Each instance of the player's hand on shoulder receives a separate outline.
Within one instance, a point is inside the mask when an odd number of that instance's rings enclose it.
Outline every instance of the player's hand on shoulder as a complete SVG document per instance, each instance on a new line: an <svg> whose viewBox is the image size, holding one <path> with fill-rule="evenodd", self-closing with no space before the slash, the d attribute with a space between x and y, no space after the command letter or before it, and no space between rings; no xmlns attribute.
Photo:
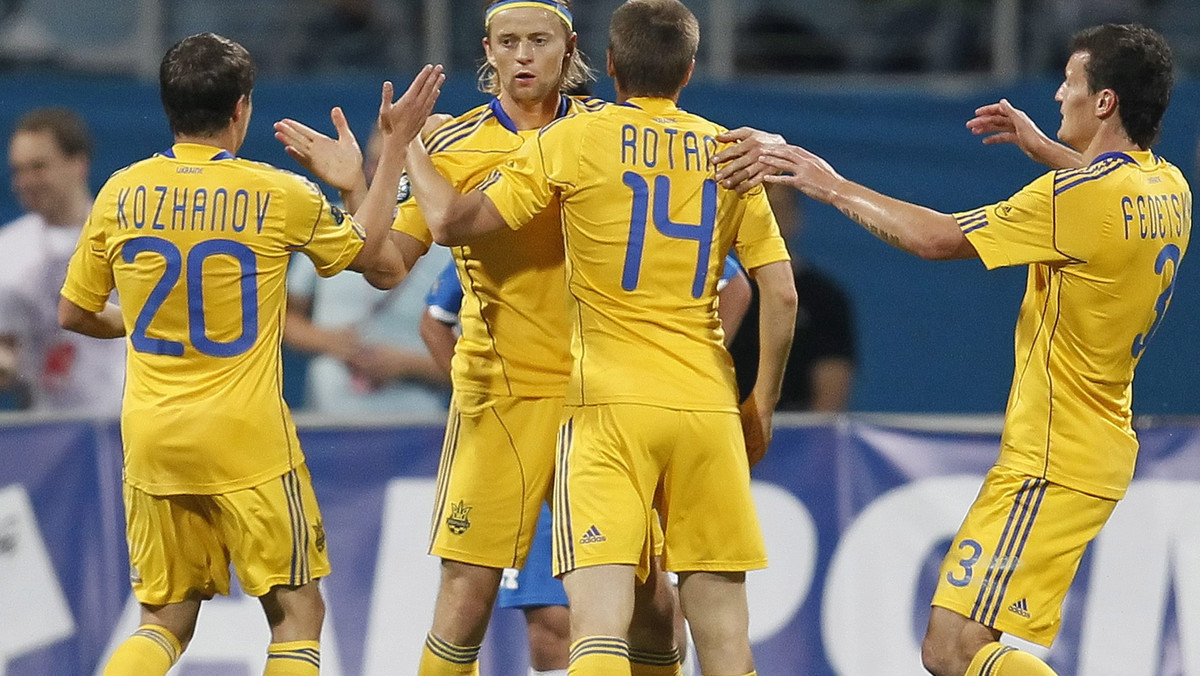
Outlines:
<svg viewBox="0 0 1200 676"><path fill-rule="evenodd" d="M835 195L838 184L844 180L829 163L819 156L799 146L785 145L765 148L760 162L772 170L762 178L765 182L790 185L810 196L823 202L829 203Z"/></svg>
<svg viewBox="0 0 1200 676"><path fill-rule="evenodd" d="M742 127L719 135L715 139L722 144L730 144L711 159L717 169L716 178L724 187L743 193L763 183L763 177L771 173L770 168L760 161L766 148L785 146L787 142L781 135L762 131L749 127Z"/></svg>
<svg viewBox="0 0 1200 676"><path fill-rule="evenodd" d="M336 140L295 120L285 119L274 123L275 138L284 145L288 155L321 180L342 191L351 191L366 184L362 169L363 154L340 106L331 109L331 118L338 135Z"/></svg>
<svg viewBox="0 0 1200 676"><path fill-rule="evenodd" d="M452 115L441 113L432 113L427 119L421 131L420 135L423 141L427 141L431 135L444 125L454 119Z"/></svg>

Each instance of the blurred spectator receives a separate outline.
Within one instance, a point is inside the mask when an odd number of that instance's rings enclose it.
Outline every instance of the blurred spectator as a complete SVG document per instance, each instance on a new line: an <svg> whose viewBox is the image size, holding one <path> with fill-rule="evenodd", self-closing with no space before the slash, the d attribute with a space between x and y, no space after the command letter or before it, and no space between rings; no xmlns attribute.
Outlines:
<svg viewBox="0 0 1200 676"><path fill-rule="evenodd" d="M855 332L851 308L846 295L833 280L804 262L796 246L801 220L795 193L773 185L768 187L768 195L779 224L781 233L789 243L798 297L796 327L777 410L798 411L843 411L849 406L856 358ZM758 347L758 297L756 289L747 315L730 348L736 367L739 390L743 395L749 392L757 375Z"/></svg>
<svg viewBox="0 0 1200 676"><path fill-rule="evenodd" d="M87 182L92 143L87 127L77 114L65 109L46 108L30 111L20 118L10 139L9 154L12 187L22 208L28 213L0 229L0 251L5 252L6 263L0 267L0 388L6 388L15 407L39 410L67 410L114 414L120 411L124 374L124 341L99 340L63 330L58 323L59 290L65 278L67 265L93 201Z"/></svg>
<svg viewBox="0 0 1200 676"><path fill-rule="evenodd" d="M407 414L444 413L449 399L449 375L435 363L422 341L418 328L425 311L425 293L450 258L449 250L436 245L418 261L402 284L386 292L374 288L359 275L340 275L321 279L306 257L293 258L288 277L288 306L284 334L285 344L295 350L315 355L308 366L305 408L322 412ZM369 182L378 161L381 143L374 134L368 143L363 166Z"/></svg>

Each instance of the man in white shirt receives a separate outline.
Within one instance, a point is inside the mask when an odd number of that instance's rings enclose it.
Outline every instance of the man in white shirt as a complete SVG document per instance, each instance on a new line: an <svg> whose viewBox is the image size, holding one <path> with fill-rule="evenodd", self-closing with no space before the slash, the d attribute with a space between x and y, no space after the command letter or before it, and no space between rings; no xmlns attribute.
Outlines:
<svg viewBox="0 0 1200 676"><path fill-rule="evenodd" d="M46 108L32 110L19 119L9 142L9 159L12 187L20 205L29 213L0 228L0 250L6 258L0 266L0 388L26 393L21 404L38 411L64 410L115 415L120 410L124 373L124 341L104 341L61 330L57 318L59 290L64 282L68 262L93 202L87 180L92 142L88 130L77 114L65 109Z"/></svg>

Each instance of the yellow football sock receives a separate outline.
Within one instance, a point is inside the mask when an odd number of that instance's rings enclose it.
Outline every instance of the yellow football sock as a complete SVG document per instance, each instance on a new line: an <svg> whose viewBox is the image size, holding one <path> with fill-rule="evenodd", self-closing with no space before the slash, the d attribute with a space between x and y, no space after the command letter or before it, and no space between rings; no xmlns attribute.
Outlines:
<svg viewBox="0 0 1200 676"><path fill-rule="evenodd" d="M427 635L418 670L418 676L478 676L479 672L478 663L479 645L471 646L457 646L441 639L431 633Z"/></svg>
<svg viewBox="0 0 1200 676"><path fill-rule="evenodd" d="M110 658L103 673L104 676L164 676L179 658L182 650L179 640L166 628L156 625L143 625L122 643Z"/></svg>
<svg viewBox="0 0 1200 676"><path fill-rule="evenodd" d="M1039 658L1015 648L995 642L987 645L976 653L964 676L1057 676L1055 672Z"/></svg>
<svg viewBox="0 0 1200 676"><path fill-rule="evenodd" d="M665 652L644 650L630 648L629 655L632 676L682 676L682 667L679 653L676 648Z"/></svg>
<svg viewBox="0 0 1200 676"><path fill-rule="evenodd" d="M579 639L571 645L568 676L631 676L628 644L624 639L613 637L592 636Z"/></svg>
<svg viewBox="0 0 1200 676"><path fill-rule="evenodd" d="M319 641L311 641L274 642L268 646L267 663L264 672L264 676L315 676L319 673L320 655Z"/></svg>

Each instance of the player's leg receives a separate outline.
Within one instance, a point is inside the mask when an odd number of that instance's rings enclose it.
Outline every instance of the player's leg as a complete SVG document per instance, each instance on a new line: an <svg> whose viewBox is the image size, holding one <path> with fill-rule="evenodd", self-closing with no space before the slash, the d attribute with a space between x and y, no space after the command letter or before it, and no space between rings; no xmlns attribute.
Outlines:
<svg viewBox="0 0 1200 676"><path fill-rule="evenodd" d="M680 601L691 628L703 674L707 676L735 676L754 672L754 662L749 641L749 622L744 572L717 572L698 571L680 573Z"/></svg>
<svg viewBox="0 0 1200 676"><path fill-rule="evenodd" d="M1055 673L1041 659L996 642L1003 632L1049 647L1058 631L1062 604L1086 547L1110 516L1116 502L1082 493L999 466L989 471L980 492L962 524L941 567L921 656L925 668L936 676L1043 676Z"/></svg>
<svg viewBox="0 0 1200 676"><path fill-rule="evenodd" d="M562 575L571 606L572 645L569 674L630 674L628 633L635 605L635 580L647 578L653 553L651 505L661 466L655 451L675 430L674 412L652 407L625 405L604 405L572 408L560 431L559 457L554 491L554 570Z"/></svg>
<svg viewBox="0 0 1200 676"><path fill-rule="evenodd" d="M681 672L681 650L687 649L677 640L677 616L681 620L676 590L669 574L661 569L661 555L657 555L652 559L650 572L645 581L635 586L635 606L629 630L630 662L633 676L679 676ZM661 542L661 528L655 528L655 540Z"/></svg>
<svg viewBox="0 0 1200 676"><path fill-rule="evenodd" d="M478 673L478 653L490 619L503 569L523 564L533 538L538 513L553 478L553 441L562 408L561 398L525 399L456 393L450 413L439 471L430 552L442 558L442 574L435 611L417 674L434 676Z"/></svg>
<svg viewBox="0 0 1200 676"><path fill-rule="evenodd" d="M229 590L228 559L210 520L210 505L206 496L154 496L126 484L124 492L133 594L143 606L139 628L119 646L105 666L104 676L162 676L178 660L193 634L201 600Z"/></svg>
<svg viewBox="0 0 1200 676"><path fill-rule="evenodd" d="M143 604L139 628L116 649L105 667L104 676L130 676L137 675L156 676L165 675L182 654L193 634L201 600L197 597L186 601L155 606Z"/></svg>
<svg viewBox="0 0 1200 676"><path fill-rule="evenodd" d="M523 611L527 626L531 676L566 676L570 643L568 600L561 581L554 577L552 567L552 516L547 504L543 504L539 513L537 526L524 566L518 571L505 571L496 603L503 608L515 608Z"/></svg>
<svg viewBox="0 0 1200 676"><path fill-rule="evenodd" d="M549 605L547 606L533 606L524 608L528 632L531 676L565 676L567 672L570 644L570 623L569 610L566 605Z"/></svg>
<svg viewBox="0 0 1200 676"><path fill-rule="evenodd" d="M243 590L249 595L259 598L271 632L264 674L268 676L314 676L319 673L321 632L325 609L317 581L330 573L324 528L307 466L302 464L291 471L250 488L213 497L219 509L214 518L219 525Z"/></svg>
<svg viewBox="0 0 1200 676"><path fill-rule="evenodd" d="M635 565L608 564L582 567L567 572L562 578L570 601L571 644L569 674L573 676L616 676L631 674L627 636L634 607Z"/></svg>
<svg viewBox="0 0 1200 676"><path fill-rule="evenodd" d="M265 676L310 676L318 673L320 664L320 637L326 608L316 579L299 586L280 585L273 588L260 598L271 632Z"/></svg>
<svg viewBox="0 0 1200 676"><path fill-rule="evenodd" d="M659 505L667 538L662 561L667 569L680 572L680 602L696 647L702 673L708 676L738 676L753 672L754 666L750 645L744 572L767 566L765 548L751 492L748 462L739 417L733 412L681 412L673 455L662 480ZM698 512L707 515L704 519L693 518Z"/></svg>

